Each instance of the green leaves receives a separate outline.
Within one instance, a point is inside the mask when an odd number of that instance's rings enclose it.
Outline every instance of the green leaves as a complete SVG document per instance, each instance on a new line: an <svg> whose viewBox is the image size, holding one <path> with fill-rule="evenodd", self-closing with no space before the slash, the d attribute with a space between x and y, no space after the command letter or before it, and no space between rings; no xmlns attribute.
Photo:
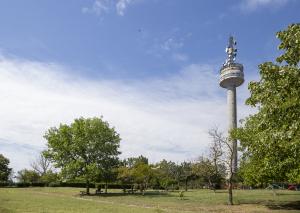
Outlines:
<svg viewBox="0 0 300 213"><path fill-rule="evenodd" d="M1 154L0 155L0 181L8 181L10 175L12 171L12 169L8 167L9 163L9 159L8 159Z"/></svg>
<svg viewBox="0 0 300 213"><path fill-rule="evenodd" d="M99 118L87 118L89 119L79 118L69 125L62 124L57 128L50 128L44 136L48 143L47 144L48 148L44 155L48 157L55 163L55 166L60 168L65 178L83 177L88 180L93 180L101 176L105 176L104 173L108 173L117 165L120 152L118 151L120 140L119 134L112 128L110 128L108 123L103 121Z"/></svg>
<svg viewBox="0 0 300 213"><path fill-rule="evenodd" d="M267 62L259 65L259 70L261 78L259 82L251 82L248 87L251 94L245 103L251 106L259 107L259 111L254 115L249 116L243 123L241 127L232 132L232 137L240 140L242 149L244 151L241 171L245 180L249 183L262 183L274 181L296 181L299 176L300 160L300 134L299 130L300 126L300 70L298 65L300 58L300 45L299 41L300 31L300 24L294 24L289 26L287 30L277 33L277 37L281 39L281 43L279 48L286 51L276 60L281 63L285 61L288 65L275 64L271 62Z"/></svg>
<svg viewBox="0 0 300 213"><path fill-rule="evenodd" d="M291 24L288 28L287 30L278 32L276 35L281 41L281 43L278 48L281 50L286 50L284 51L286 52L276 59L277 62L281 63L284 61L288 64L292 66L296 66L299 62L300 60L300 24L298 23L296 24Z"/></svg>

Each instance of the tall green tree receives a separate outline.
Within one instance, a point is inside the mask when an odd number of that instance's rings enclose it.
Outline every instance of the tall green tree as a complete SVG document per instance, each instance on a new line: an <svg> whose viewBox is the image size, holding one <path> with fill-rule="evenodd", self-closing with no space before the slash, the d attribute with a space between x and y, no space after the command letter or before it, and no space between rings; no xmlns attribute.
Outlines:
<svg viewBox="0 0 300 213"><path fill-rule="evenodd" d="M256 82L250 82L248 86L251 94L245 104L258 108L258 112L246 118L241 127L232 132L232 137L240 140L242 149L244 153L241 165L241 173L245 181L250 184L266 183L276 181L283 181L300 182L300 98L300 71L299 67L300 55L300 23L290 25L287 29L276 33L281 42L279 46L282 54L276 60L276 62L267 62L259 65L260 80Z"/></svg>
<svg viewBox="0 0 300 213"><path fill-rule="evenodd" d="M120 153L118 150L121 139L115 129L110 127L108 123L99 118L87 118L89 119L80 118L75 120L70 125L62 124L57 128L56 127L50 128L44 136L48 143L47 142L48 149L44 152L46 157L49 158L53 161L55 167L60 168L63 176L68 179L79 177L84 178L86 182L86 193L89 194L89 186L90 182L99 178L99 176L106 174L118 165L118 156Z"/></svg>
<svg viewBox="0 0 300 213"><path fill-rule="evenodd" d="M1 153L0 156L0 181L8 181L11 173L13 169L9 168L9 162L10 162L8 158L4 157Z"/></svg>

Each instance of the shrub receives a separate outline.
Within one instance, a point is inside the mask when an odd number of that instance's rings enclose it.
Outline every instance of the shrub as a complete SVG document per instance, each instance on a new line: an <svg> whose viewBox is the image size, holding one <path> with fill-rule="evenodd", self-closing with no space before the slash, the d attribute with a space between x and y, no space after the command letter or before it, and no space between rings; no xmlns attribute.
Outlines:
<svg viewBox="0 0 300 213"><path fill-rule="evenodd" d="M180 199L183 199L184 195L184 191L180 191L179 194Z"/></svg>
<svg viewBox="0 0 300 213"><path fill-rule="evenodd" d="M61 185L61 183L59 182L51 182L47 185L50 187L60 187Z"/></svg>
<svg viewBox="0 0 300 213"><path fill-rule="evenodd" d="M31 186L36 187L43 187L47 186L47 183L43 182L35 182L31 183Z"/></svg>
<svg viewBox="0 0 300 213"><path fill-rule="evenodd" d="M0 181L0 187L5 187L10 185L10 183L6 181Z"/></svg>
<svg viewBox="0 0 300 213"><path fill-rule="evenodd" d="M27 187L31 186L31 183L25 182L19 182L15 183L15 186L20 188Z"/></svg>

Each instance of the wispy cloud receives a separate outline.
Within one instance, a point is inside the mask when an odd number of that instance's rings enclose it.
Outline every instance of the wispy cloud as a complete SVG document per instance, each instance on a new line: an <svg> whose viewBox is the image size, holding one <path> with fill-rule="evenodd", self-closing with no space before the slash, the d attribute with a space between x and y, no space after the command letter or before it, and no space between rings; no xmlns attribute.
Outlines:
<svg viewBox="0 0 300 213"><path fill-rule="evenodd" d="M116 4L116 8L118 15L123 16L126 9L127 9L128 5L132 3L134 0L118 0Z"/></svg>
<svg viewBox="0 0 300 213"><path fill-rule="evenodd" d="M240 5L240 9L243 11L247 12L251 12L261 8L267 8L265 7L274 8L278 8L288 3L291 0L242 0L241 4Z"/></svg>
<svg viewBox="0 0 300 213"><path fill-rule="evenodd" d="M135 80L129 81L100 79L96 80L85 79L79 76L69 75L70 68L51 63L46 63L2 57L0 63L0 95L1 102L0 119L1 140L0 153L4 152L10 157L13 167L18 169L28 166L35 154L44 147L46 142L42 136L49 127L57 126L61 123L69 123L81 116L90 117L103 115L106 120L119 132L122 138L121 147L122 157L136 156L142 154L149 157L151 161L157 161L164 158L176 161L180 161L194 157L204 153L210 139L206 133L209 128L219 123L226 130L226 91L218 87L218 78L215 66L195 64L187 66L173 75L165 78L150 79L141 81ZM246 85L243 86L239 98L239 117L245 116L250 110L242 105L245 98ZM31 148L33 152L28 152Z"/></svg>
<svg viewBox="0 0 300 213"><path fill-rule="evenodd" d="M108 0L95 0L92 6L90 7L83 7L82 10L83 13L90 13L98 15L102 15L108 12L109 10L110 5L110 1Z"/></svg>
<svg viewBox="0 0 300 213"><path fill-rule="evenodd" d="M125 12L129 5L137 1L138 0L96 0L92 3L94 4L90 7L83 7L82 10L83 13L91 13L100 16L105 14L115 9L116 13L121 16L124 16Z"/></svg>
<svg viewBox="0 0 300 213"><path fill-rule="evenodd" d="M161 46L162 49L166 51L168 51L181 48L181 46L182 48L184 44L182 40L178 40L174 38L169 38L163 42Z"/></svg>
<svg viewBox="0 0 300 213"><path fill-rule="evenodd" d="M189 57L186 53L182 50L185 44L185 42L192 36L191 32L184 35L181 35L180 31L178 28L174 28L176 29L173 29L165 35L158 38L155 38L152 45L147 51L147 53L155 56L160 58L167 57L179 62L184 62L188 61Z"/></svg>

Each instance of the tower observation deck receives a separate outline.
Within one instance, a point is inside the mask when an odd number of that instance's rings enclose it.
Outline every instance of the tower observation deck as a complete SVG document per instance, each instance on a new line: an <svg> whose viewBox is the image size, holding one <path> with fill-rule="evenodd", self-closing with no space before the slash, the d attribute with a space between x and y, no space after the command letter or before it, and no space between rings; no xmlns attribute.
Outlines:
<svg viewBox="0 0 300 213"><path fill-rule="evenodd" d="M244 80L243 65L235 62L237 53L237 49L235 48L236 42L232 36L230 36L228 45L226 49L227 57L226 61L222 66L220 70L220 77L219 84L222 88L226 88L227 90L228 117L229 119L228 128L228 132L232 129L237 127L237 120L236 87L237 87L243 84ZM228 142L230 142L232 146L233 154L232 170L235 172L237 171L237 140L232 140Z"/></svg>

